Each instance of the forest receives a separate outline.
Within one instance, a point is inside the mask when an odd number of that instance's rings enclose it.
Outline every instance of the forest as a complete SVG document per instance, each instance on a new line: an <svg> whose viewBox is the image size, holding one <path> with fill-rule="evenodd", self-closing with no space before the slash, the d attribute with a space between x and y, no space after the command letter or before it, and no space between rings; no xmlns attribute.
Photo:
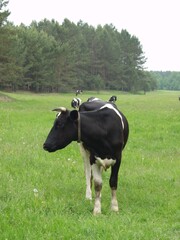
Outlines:
<svg viewBox="0 0 180 240"><path fill-rule="evenodd" d="M144 91L145 92L160 89L180 90L180 72L157 72L147 71L144 66L147 60L140 41L136 36L132 35L125 29L120 32L111 24L107 24L103 26L99 25L96 28L81 20L76 24L65 18L61 25L55 19L49 20L45 19L39 22L33 21L28 27L23 24L16 26L7 19L11 13L8 9L8 1L2 0L0 2L0 90L7 90L14 91L21 90L37 92L68 92L76 89L91 90L118 90L132 92Z"/></svg>
<svg viewBox="0 0 180 240"><path fill-rule="evenodd" d="M157 82L157 88L163 90L180 90L180 72L174 72L168 71L164 72L160 71L153 71L155 72L151 72L151 73L156 80Z"/></svg>

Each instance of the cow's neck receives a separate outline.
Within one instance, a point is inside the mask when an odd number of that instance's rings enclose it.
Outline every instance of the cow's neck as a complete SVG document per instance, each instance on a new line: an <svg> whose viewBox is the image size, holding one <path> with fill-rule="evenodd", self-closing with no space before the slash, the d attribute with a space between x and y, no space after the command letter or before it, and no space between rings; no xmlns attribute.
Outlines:
<svg viewBox="0 0 180 240"><path fill-rule="evenodd" d="M99 127L99 126L94 129L93 125L95 120L95 116L93 112L92 113L88 112L88 118L87 115L85 112L79 112L77 124L77 132L78 130L77 137L77 142L82 142L86 144L87 141L93 141L93 136L95 136L97 131Z"/></svg>
<svg viewBox="0 0 180 240"><path fill-rule="evenodd" d="M77 121L78 133L78 137L77 142L80 143L81 141L81 120L79 110L78 112L78 117Z"/></svg>

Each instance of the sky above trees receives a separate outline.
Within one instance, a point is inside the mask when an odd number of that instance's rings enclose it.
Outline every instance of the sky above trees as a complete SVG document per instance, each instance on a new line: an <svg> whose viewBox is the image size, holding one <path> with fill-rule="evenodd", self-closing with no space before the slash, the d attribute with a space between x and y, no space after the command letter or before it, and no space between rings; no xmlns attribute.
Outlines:
<svg viewBox="0 0 180 240"><path fill-rule="evenodd" d="M54 19L61 23L66 18L76 23L80 20L96 27L98 25L113 24L119 31L125 29L140 40L147 59L146 65L147 70L178 71L180 70L179 54L180 50L180 43L179 24L180 20L179 9L179 0L153 0L149 1L145 0L136 0L138 1L130 0L86 0L88 1L80 0L75 1L73 0L51 0L50 2L42 0L33 0L29 1L19 0L14 1L10 0L8 6L11 13L8 19L16 24L24 23L25 25L29 25L33 20L40 21L46 18L50 20Z"/></svg>

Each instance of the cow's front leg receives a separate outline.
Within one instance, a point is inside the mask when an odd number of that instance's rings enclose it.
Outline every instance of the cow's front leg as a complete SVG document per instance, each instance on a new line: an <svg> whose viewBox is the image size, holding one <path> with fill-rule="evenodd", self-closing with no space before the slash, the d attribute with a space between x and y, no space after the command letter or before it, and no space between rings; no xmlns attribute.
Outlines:
<svg viewBox="0 0 180 240"><path fill-rule="evenodd" d="M95 200L93 214L96 215L101 213L101 197L102 181L102 172L101 167L96 164L93 164L92 167L92 172L94 180L95 196Z"/></svg>
<svg viewBox="0 0 180 240"><path fill-rule="evenodd" d="M91 166L89 161L89 157L85 162L85 166L86 164L85 168L86 184L86 199L92 200L92 175Z"/></svg>
<svg viewBox="0 0 180 240"><path fill-rule="evenodd" d="M83 143L78 144L80 145L80 151L84 161L84 169L86 181L86 199L91 200L92 200L92 174L90 162L90 158L89 160L90 155L88 151L84 149L83 145L81 144Z"/></svg>

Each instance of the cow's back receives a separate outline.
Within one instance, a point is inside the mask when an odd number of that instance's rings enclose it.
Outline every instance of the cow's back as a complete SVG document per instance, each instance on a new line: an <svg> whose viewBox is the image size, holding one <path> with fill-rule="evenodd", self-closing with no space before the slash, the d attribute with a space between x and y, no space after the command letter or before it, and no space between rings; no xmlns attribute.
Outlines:
<svg viewBox="0 0 180 240"><path fill-rule="evenodd" d="M129 125L127 119L124 114L120 111L119 110L116 105L116 104L104 101L103 101L100 99L98 99L94 98L96 99L91 98L94 99L89 101L89 100L86 102L84 102L80 105L79 110L80 112L87 111L92 111L97 110L108 104L109 105L113 107L114 109L118 111L122 118L123 123L124 127L123 132L124 143L123 148L124 148L128 139L129 131ZM113 124L113 121L110 121L111 124Z"/></svg>
<svg viewBox="0 0 180 240"><path fill-rule="evenodd" d="M82 111L91 111L99 109L108 103L99 99L96 100L84 102L80 105L79 109L80 113ZM114 107L117 108L115 104L111 103L108 104L110 104Z"/></svg>

